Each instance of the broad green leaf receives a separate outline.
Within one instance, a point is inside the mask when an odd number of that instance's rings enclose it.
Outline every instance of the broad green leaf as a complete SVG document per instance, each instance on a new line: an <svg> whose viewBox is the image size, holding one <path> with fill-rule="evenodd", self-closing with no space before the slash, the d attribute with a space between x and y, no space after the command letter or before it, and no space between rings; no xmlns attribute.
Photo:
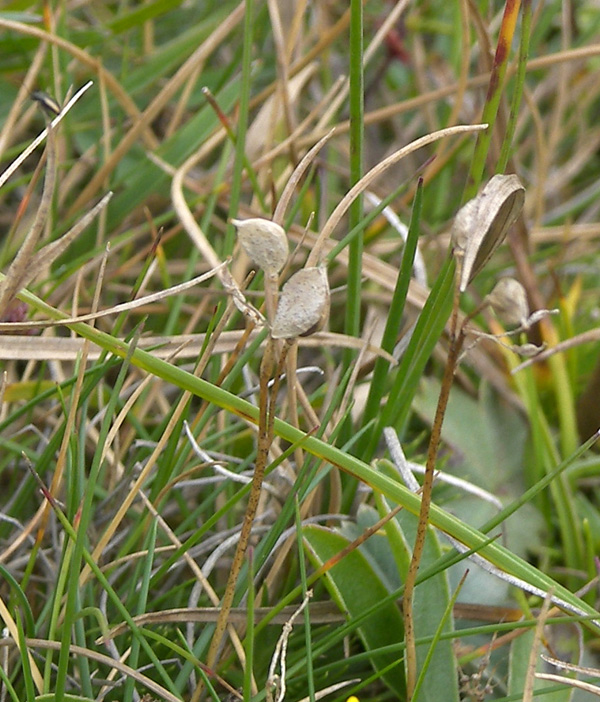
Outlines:
<svg viewBox="0 0 600 702"><path fill-rule="evenodd" d="M346 610L351 618L362 614L385 598L389 593L382 581L361 551L353 550L329 570L325 577L325 582L331 596L342 610ZM372 652L371 661L375 669L379 671L397 662L395 667L382 674L382 678L400 700L405 695L404 664L400 653L381 652L378 650L386 646L397 645L403 641L404 632L401 614L396 604L389 603L378 608L374 614L362 623L358 630L367 651ZM309 547L308 553L316 568L320 567L323 563L337 554L348 545L349 541L343 536L331 530L321 527L309 525L303 529L303 535Z"/></svg>
<svg viewBox="0 0 600 702"><path fill-rule="evenodd" d="M411 549L415 539L417 518L408 512L402 511L385 525L385 534L381 531L372 536L361 546L361 550L374 569L390 591L396 590L406 578ZM442 625L442 632L452 631L452 617L447 617L450 604L450 596L446 572L441 572L417 585L414 598L415 630L417 640L434 637ZM433 654L424 673L424 681L417 698L421 702L437 702L441 699L451 702L458 702L457 666L450 638L435 641ZM381 515L366 505L359 509L356 524L347 523L344 527L344 534L353 540L376 523L391 508L383 501L379 501ZM422 569L428 569L441 560L442 554L436 533L430 529L422 558ZM430 645L417 646L418 671L420 675L428 657Z"/></svg>

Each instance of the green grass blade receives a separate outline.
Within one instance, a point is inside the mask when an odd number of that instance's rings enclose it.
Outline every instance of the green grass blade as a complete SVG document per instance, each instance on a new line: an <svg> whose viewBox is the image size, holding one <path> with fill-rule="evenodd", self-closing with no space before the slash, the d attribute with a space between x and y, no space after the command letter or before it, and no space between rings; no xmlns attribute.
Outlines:
<svg viewBox="0 0 600 702"><path fill-rule="evenodd" d="M394 378L385 406L381 409L375 427L371 433L369 442L361 455L366 460L371 460L379 443L383 430L387 426L403 427L410 411L412 401L425 366L441 336L451 311L454 286L454 274L455 266L454 259L449 258L445 263L432 289L415 326L411 339L399 365L394 372Z"/></svg>
<svg viewBox="0 0 600 702"><path fill-rule="evenodd" d="M419 235L419 226L421 211L423 183L421 178L417 187L409 229L405 245L400 269L388 314L382 339L381 346L387 353L392 353L396 342L410 282ZM379 406L385 390L385 379L389 369L389 362L384 357L378 357L376 361L363 418L363 425L374 419L379 410Z"/></svg>

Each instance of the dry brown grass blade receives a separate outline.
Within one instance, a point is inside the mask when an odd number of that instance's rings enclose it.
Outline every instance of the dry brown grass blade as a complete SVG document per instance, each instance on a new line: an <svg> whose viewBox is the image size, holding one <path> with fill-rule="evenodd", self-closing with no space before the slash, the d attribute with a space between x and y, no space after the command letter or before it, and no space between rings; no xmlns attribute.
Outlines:
<svg viewBox="0 0 600 702"><path fill-rule="evenodd" d="M69 649L72 655L77 656L81 656L98 662L108 667L109 670L113 669L117 670L124 675L132 678L159 697L167 702L181 702L180 699L151 679L120 661L99 652L79 646L71 644ZM32 638L26 638L25 642L29 648L47 650L61 651L61 642ZM0 640L0 647L15 644L12 640L4 638Z"/></svg>
<svg viewBox="0 0 600 702"><path fill-rule="evenodd" d="M40 71L46 56L47 48L47 43L41 43L27 72L20 87L16 97L10 108L7 116L0 131L0 160L9 143L14 142L22 127L22 121L20 115L24 101L28 98L34 88L36 78Z"/></svg>
<svg viewBox="0 0 600 702"><path fill-rule="evenodd" d="M285 109L281 104L280 95L276 93L268 98L262 105L247 132L246 142L246 155L253 161L265 152L265 146L280 142L276 135L281 121L285 116ZM286 99L288 103L288 113L293 104L297 102L304 88L317 72L319 66L315 63L309 65L288 81L286 92ZM298 128L292 128L285 140L286 151L295 151L295 142L301 137Z"/></svg>
<svg viewBox="0 0 600 702"><path fill-rule="evenodd" d="M106 70L101 62L77 46L57 35L49 33L31 25L6 19L0 17L0 27L27 36L32 36L41 41L60 48L87 67L104 83L115 96L128 116L136 123L139 119L141 114L135 103L110 71ZM148 148L155 148L158 144L156 138L150 129L146 128L142 136Z"/></svg>
<svg viewBox="0 0 600 702"><path fill-rule="evenodd" d="M112 192L109 192L66 233L61 237L45 246L32 256L31 263L32 275L34 275L36 270L43 266L47 266L54 262L68 247L92 222L106 207L112 196ZM26 280L21 285L25 285L30 281Z"/></svg>
<svg viewBox="0 0 600 702"><path fill-rule="evenodd" d="M62 108L60 113L31 143L0 175L0 188L5 184L12 175L38 146L46 139L49 129L55 129L74 105L93 84L90 80L73 95L73 96ZM3 24L0 19L0 26Z"/></svg>
<svg viewBox="0 0 600 702"><path fill-rule="evenodd" d="M401 148L376 165L355 184L339 203L329 217L321 231L307 260L306 265L308 267L317 265L321 257L324 245L352 203L359 194L371 186L373 181L379 177L393 165L415 151L437 141L454 135L480 131L486 129L488 125L459 125L428 134Z"/></svg>
<svg viewBox="0 0 600 702"><path fill-rule="evenodd" d="M600 697L600 687L587 682L559 675L540 673L536 673L536 678L558 682L590 692ZM542 653L541 658L557 668L594 677L595 678L600 677L600 670L592 667L576 665L550 657Z"/></svg>
<svg viewBox="0 0 600 702"><path fill-rule="evenodd" d="M17 647L20 656L27 655L31 669L31 675L37 689L41 693L43 689L43 678L30 651L27 648L26 652L21 649L20 643L19 630L16 623L9 610L6 606L2 598L0 596L0 616L4 623L4 627L7 633L10 634L11 639L5 634L0 641L1 646L3 642L6 645L13 644Z"/></svg>
<svg viewBox="0 0 600 702"><path fill-rule="evenodd" d="M12 331L59 326L81 322L90 322L111 315L134 310L179 294L218 274L218 269L212 269L206 273L185 282L157 292L96 312L62 319L59 323L55 321L35 321L19 323L0 323L0 331ZM50 252L46 257L46 261L51 261L64 250L73 239L78 234L88 225L91 220L109 200L107 195L85 218L76 225L77 229L74 235L70 232L59 240L41 250L34 259L37 266L44 260L43 253L50 247ZM220 264L221 268L226 264ZM64 241L65 237L69 239Z"/></svg>
<svg viewBox="0 0 600 702"><path fill-rule="evenodd" d="M218 618L220 607L204 607L171 609L158 612L150 612L134 617L133 621L140 626L151 624L167 624L192 622L199 623L214 623ZM347 618L333 602L316 602L309 605L310 619L313 624L336 623L343 623ZM270 615L269 625L280 625L286 623L297 608L296 606L285 606L272 616L273 607L256 607L253 611L257 622ZM230 620L232 624L243 625L247 624L248 610L244 607L233 607L230 611ZM128 629L128 625L124 623L113 628L105 635L97 639L96 643L102 643L121 634Z"/></svg>
<svg viewBox="0 0 600 702"><path fill-rule="evenodd" d="M390 119L397 115L409 112L416 112L433 102L439 102L447 99L462 89L460 83L454 83L431 91L421 95L394 103L365 113L364 124L367 126L380 123ZM527 65L527 71L532 72L560 64L566 61L571 62L579 61L600 55L600 43L589 46L548 55L531 59ZM490 73L486 72L467 80L466 90L471 90L485 86L489 83ZM323 128L298 142L301 146L313 143L326 134L327 128ZM350 121L346 120L336 125L337 136L348 133L350 126ZM516 70L515 66L509 66L507 72L507 79L513 76Z"/></svg>
<svg viewBox="0 0 600 702"><path fill-rule="evenodd" d="M39 263L35 262L33 253L46 226L54 192L56 179L56 149L54 132L49 127L46 154L46 169L43 190L33 223L0 285L0 317L4 315L8 305L19 289L25 286L39 271ZM40 164L44 161L42 157Z"/></svg>
<svg viewBox="0 0 600 702"><path fill-rule="evenodd" d="M187 159L175 173L171 186L171 197L174 208L182 225L193 243L198 249L210 267L216 269L220 282L243 314L254 323L262 325L264 321L259 312L247 302L237 282L226 268L221 267L222 263L196 220L187 204L183 191L183 184L187 174L204 156L204 148L200 150Z"/></svg>
<svg viewBox="0 0 600 702"><path fill-rule="evenodd" d="M534 694L535 675L538 659L539 648L543 637L544 626L548 616L552 600L552 592L549 592L545 598L539 615L538 616L529 658L523 694L522 702L532 702Z"/></svg>
<svg viewBox="0 0 600 702"><path fill-rule="evenodd" d="M286 44L278 0L267 0L267 4L272 30L275 49L278 76L277 87L281 102L286 130L287 135L293 133L296 120L292 110L292 101L290 93L290 88L289 53ZM290 144L290 159L293 163L297 161L296 151L293 140Z"/></svg>
<svg viewBox="0 0 600 702"><path fill-rule="evenodd" d="M230 32L237 26L244 16L245 5L243 1L193 53L177 71L139 117L135 119L132 127L119 143L107 161L96 172L70 208L69 213L77 212L103 185L106 180L136 141L148 130L152 122L178 90L193 73L222 43ZM157 144L153 144L150 148L156 148Z"/></svg>
<svg viewBox="0 0 600 702"><path fill-rule="evenodd" d="M315 144L306 154L302 159L289 178L283 191L273 214L273 221L281 225L284 223L285 213L297 186L307 170L313 162L319 152L333 135L335 130L333 129Z"/></svg>
<svg viewBox="0 0 600 702"><path fill-rule="evenodd" d="M57 338L10 335L0 335L0 360L42 360L75 361L82 348L83 339L56 337ZM148 336L140 340L139 347L145 350L150 350L157 358L167 358L177 351L177 357L182 359L197 358L205 343L206 338L204 334L167 336ZM299 339L300 346L304 348L322 349L324 347L362 349L365 343L358 338L330 332L319 332L311 337ZM245 332L238 330L224 332L215 343L213 354L232 353ZM395 359L382 349L374 345L369 345L367 350L371 353L384 358L396 365ZM0 327L0 332L9 332L16 327L27 327L26 323L22 324L2 323ZM89 354L89 360L98 360L103 350L91 347ZM247 335L249 341L255 338L260 331L256 330Z"/></svg>
<svg viewBox="0 0 600 702"><path fill-rule="evenodd" d="M348 27L350 20L350 9L347 9L333 27L329 28L319 36L317 43L309 50L296 62L292 66L290 70L290 78L296 75L317 58L338 38L344 33ZM277 90L277 82L275 81L254 97L251 103L251 107L261 104L272 94Z"/></svg>

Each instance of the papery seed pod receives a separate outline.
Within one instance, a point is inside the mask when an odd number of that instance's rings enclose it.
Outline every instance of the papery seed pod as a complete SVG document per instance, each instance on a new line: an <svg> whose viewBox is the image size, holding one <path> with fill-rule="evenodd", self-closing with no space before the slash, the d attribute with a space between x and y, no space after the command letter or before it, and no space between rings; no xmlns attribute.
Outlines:
<svg viewBox="0 0 600 702"><path fill-rule="evenodd" d="M231 220L237 230L240 242L244 250L255 264L264 270L266 274L275 275L282 269L288 257L288 241L284 230L280 225L270 220L261 218L252 218L245 220Z"/></svg>
<svg viewBox="0 0 600 702"><path fill-rule="evenodd" d="M451 231L451 237L456 255L462 255L462 266L460 276L459 289L462 293L471 281L483 267L504 239L509 228L520 214L524 201L524 188L516 175L495 175L477 196L463 206L456 215Z"/></svg>
<svg viewBox="0 0 600 702"><path fill-rule="evenodd" d="M303 269L294 274L283 286L271 332L271 336L275 339L289 339L301 336L307 336L321 329L327 321L330 303L329 288L326 270L324 267L312 267Z"/></svg>
<svg viewBox="0 0 600 702"><path fill-rule="evenodd" d="M496 285L486 299L501 320L508 325L520 325L525 324L529 316L529 307L526 292L524 288L520 282L513 278L506 277L501 279Z"/></svg>
<svg viewBox="0 0 600 702"><path fill-rule="evenodd" d="M521 356L525 358L532 358L540 354L544 349L545 345L538 346L532 343L526 343L516 347L516 352Z"/></svg>

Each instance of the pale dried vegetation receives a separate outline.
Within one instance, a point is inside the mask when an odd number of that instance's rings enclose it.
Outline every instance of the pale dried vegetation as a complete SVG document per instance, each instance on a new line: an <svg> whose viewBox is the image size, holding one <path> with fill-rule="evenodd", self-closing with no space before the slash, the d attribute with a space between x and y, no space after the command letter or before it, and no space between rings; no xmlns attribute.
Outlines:
<svg viewBox="0 0 600 702"><path fill-rule="evenodd" d="M1 700L109 700L292 699L483 699L533 695L538 646L563 659L546 619L564 612L593 621L571 640L589 654L598 642L594 582L600 530L598 463L588 441L600 425L599 290L600 7L596 1L516 2L517 31L512 37L501 2L365 2L362 86L355 81L359 3L275 0L249 3L250 22L243 3L66 3L0 8L0 225L0 357L3 363L0 415L0 536ZM462 618L490 623L485 640L450 632ZM449 568L447 552L476 551L472 573L459 585L466 561ZM506 63L496 45L509 37ZM523 53L522 33L530 37L527 63ZM488 117L496 83L500 102ZM484 660L470 677L469 660Z"/></svg>

